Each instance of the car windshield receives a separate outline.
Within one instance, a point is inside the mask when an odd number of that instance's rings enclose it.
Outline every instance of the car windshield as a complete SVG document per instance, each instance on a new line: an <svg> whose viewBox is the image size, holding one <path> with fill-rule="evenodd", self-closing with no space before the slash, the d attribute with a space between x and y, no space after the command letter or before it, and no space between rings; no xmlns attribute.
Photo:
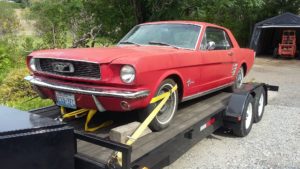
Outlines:
<svg viewBox="0 0 300 169"><path fill-rule="evenodd" d="M133 28L118 44L135 45L150 45L169 46L177 48L195 49L201 27L196 25L186 24L147 24L143 25L139 25Z"/></svg>

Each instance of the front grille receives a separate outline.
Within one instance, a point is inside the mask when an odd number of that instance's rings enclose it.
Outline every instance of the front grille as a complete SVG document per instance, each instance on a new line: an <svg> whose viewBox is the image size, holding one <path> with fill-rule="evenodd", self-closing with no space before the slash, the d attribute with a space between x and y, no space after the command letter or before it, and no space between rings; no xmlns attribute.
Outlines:
<svg viewBox="0 0 300 169"><path fill-rule="evenodd" d="M100 79L100 69L99 64L87 62L79 61L63 60L57 59L39 58L37 64L38 62L39 66L37 66L39 70L40 71L52 74L65 76L74 77L87 78ZM58 62L61 63L72 64L74 69L72 72L61 72L55 71L53 64Z"/></svg>

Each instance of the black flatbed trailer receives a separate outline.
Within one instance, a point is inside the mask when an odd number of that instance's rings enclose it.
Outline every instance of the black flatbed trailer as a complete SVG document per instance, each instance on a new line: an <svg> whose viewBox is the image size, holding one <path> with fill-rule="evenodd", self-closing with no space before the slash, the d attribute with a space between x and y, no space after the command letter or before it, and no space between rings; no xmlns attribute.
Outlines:
<svg viewBox="0 0 300 169"><path fill-rule="evenodd" d="M251 96L254 109L258 103L260 94L264 94L264 106L267 105L267 94L268 90L278 91L278 87L259 83L249 83L244 85L243 89L230 93L221 91L209 94L203 97L186 102L180 104L177 113L169 127L159 132L153 132L140 138L131 146L112 141L108 138L108 132L113 126L104 129L93 133L86 133L81 128L83 122L71 121L68 124L74 128L74 151L75 169L93 169L122 168L126 169L133 168L162 168L169 165L177 159L194 145L211 134L218 129L223 126L237 130L241 125L244 114ZM60 112L60 107L52 106L44 108L30 111L32 113L52 118L59 116ZM112 154L115 151L122 152L122 166L112 165L108 163ZM126 123L126 120L122 121L119 123Z"/></svg>

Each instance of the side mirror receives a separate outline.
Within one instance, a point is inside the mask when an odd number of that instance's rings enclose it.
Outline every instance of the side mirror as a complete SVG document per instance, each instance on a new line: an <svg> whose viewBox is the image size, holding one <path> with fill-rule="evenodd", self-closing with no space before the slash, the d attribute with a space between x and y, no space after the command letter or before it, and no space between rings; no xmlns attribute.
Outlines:
<svg viewBox="0 0 300 169"><path fill-rule="evenodd" d="M209 50L214 50L216 47L216 45L214 41L209 41L207 44L207 45L206 49Z"/></svg>

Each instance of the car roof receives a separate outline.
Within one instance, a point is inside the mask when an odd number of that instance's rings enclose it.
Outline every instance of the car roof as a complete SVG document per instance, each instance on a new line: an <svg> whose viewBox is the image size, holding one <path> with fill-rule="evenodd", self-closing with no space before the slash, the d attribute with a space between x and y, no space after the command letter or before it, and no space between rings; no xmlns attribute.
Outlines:
<svg viewBox="0 0 300 169"><path fill-rule="evenodd" d="M163 21L149 22L143 23L139 25L155 24L189 24L203 26L210 26L219 28L226 29L226 28L213 24L205 22L192 21L180 20L177 20L173 21Z"/></svg>

